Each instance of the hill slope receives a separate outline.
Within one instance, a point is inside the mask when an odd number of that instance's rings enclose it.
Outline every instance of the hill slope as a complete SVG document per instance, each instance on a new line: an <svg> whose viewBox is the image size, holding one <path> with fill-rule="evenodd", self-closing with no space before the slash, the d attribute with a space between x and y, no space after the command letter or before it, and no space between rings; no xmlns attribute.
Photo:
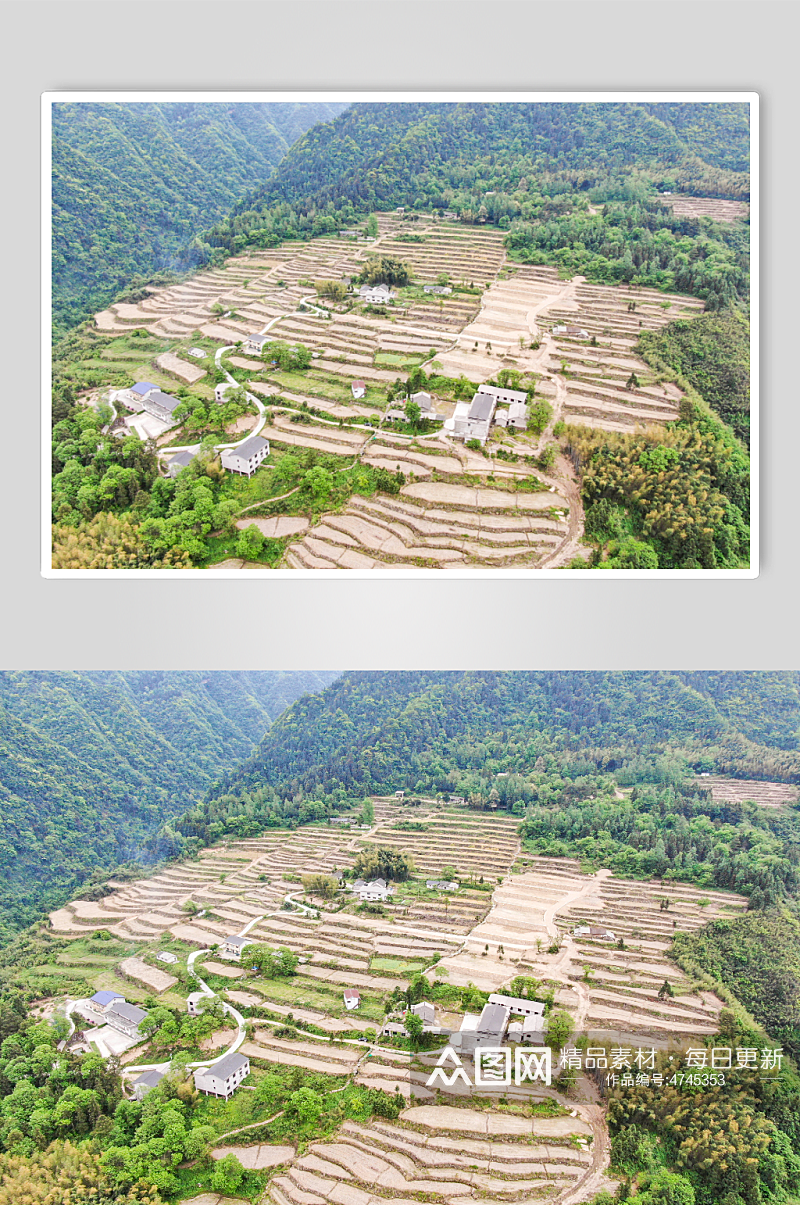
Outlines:
<svg viewBox="0 0 800 1205"><path fill-rule="evenodd" d="M225 215L241 196L269 176L293 142L313 124L339 113L343 105L326 103L61 103L53 107L53 306L56 331L63 331L106 303L136 278L189 265L183 253L198 231Z"/></svg>
<svg viewBox="0 0 800 1205"><path fill-rule="evenodd" d="M0 820L0 934L10 932L66 898L99 868L107 870L138 856L142 844L168 816L178 814L206 791L218 776L248 753L278 713L306 690L318 690L333 674L252 672L248 673L130 672L7 672L0 674L0 801L3 810Z"/></svg>

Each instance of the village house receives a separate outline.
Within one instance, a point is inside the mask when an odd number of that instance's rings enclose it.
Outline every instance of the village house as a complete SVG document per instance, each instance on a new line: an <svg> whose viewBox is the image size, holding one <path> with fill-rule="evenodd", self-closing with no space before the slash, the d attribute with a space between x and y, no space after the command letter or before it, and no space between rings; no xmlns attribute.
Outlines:
<svg viewBox="0 0 800 1205"><path fill-rule="evenodd" d="M95 993L90 999L86 1001L86 1008L91 1011L100 1014L104 1014L115 1001L120 1001L124 1002L124 996L114 991L108 990L102 990Z"/></svg>
<svg viewBox="0 0 800 1205"><path fill-rule="evenodd" d="M147 1016L147 1012L127 1002L123 999L117 999L104 1014L106 1022L114 1028L132 1038L140 1037L139 1025Z"/></svg>
<svg viewBox="0 0 800 1205"><path fill-rule="evenodd" d="M395 796L393 796L397 799L403 799L405 795L405 791L403 790L399 790L395 792Z"/></svg>
<svg viewBox="0 0 800 1205"><path fill-rule="evenodd" d="M589 332L583 328L577 326L564 324L560 324L552 328L552 334L557 335L565 335L569 337L582 338L589 338Z"/></svg>
<svg viewBox="0 0 800 1205"><path fill-rule="evenodd" d="M348 1010L358 1009L360 1004L360 996L358 992L353 989L345 989L343 993L343 998L345 1006Z"/></svg>
<svg viewBox="0 0 800 1205"><path fill-rule="evenodd" d="M238 385L228 382L215 384L214 393L215 401L219 404L223 403L225 399L225 394L230 391L238 388Z"/></svg>
<svg viewBox="0 0 800 1205"><path fill-rule="evenodd" d="M489 1041L495 1044L500 1044L505 1034L509 1022L510 1010L507 1006L487 1002L480 1015L477 1027L478 1040Z"/></svg>
<svg viewBox="0 0 800 1205"><path fill-rule="evenodd" d="M366 285L362 285L359 290L359 298L370 303L385 304L394 300L396 295L388 285L382 283L374 286Z"/></svg>
<svg viewBox="0 0 800 1205"><path fill-rule="evenodd" d="M573 935L589 937L595 940L615 940L615 934L606 928L593 926L581 926L573 929Z"/></svg>
<svg viewBox="0 0 800 1205"><path fill-rule="evenodd" d="M507 1041L529 1045L540 1046L544 1044L544 1019L533 1016L525 1016L522 1021L513 1021L509 1023L507 1034Z"/></svg>
<svg viewBox="0 0 800 1205"><path fill-rule="evenodd" d="M449 795L449 803L460 804L465 804L465 797L458 795Z"/></svg>
<svg viewBox="0 0 800 1205"><path fill-rule="evenodd" d="M132 1082L133 1095L135 1100L141 1101L144 1097L151 1089L159 1084L164 1077L164 1072L153 1069L145 1072Z"/></svg>
<svg viewBox="0 0 800 1205"><path fill-rule="evenodd" d="M452 289L450 286L430 285L423 286L425 293L437 295L448 295L452 293Z"/></svg>
<svg viewBox="0 0 800 1205"><path fill-rule="evenodd" d="M426 880L426 889L433 890L453 892L458 891L459 885L458 881L438 880Z"/></svg>
<svg viewBox="0 0 800 1205"><path fill-rule="evenodd" d="M206 358L206 353L203 349L196 347L192 347L188 349L187 354L191 355L193 358L200 359Z"/></svg>
<svg viewBox="0 0 800 1205"><path fill-rule="evenodd" d="M225 1056L215 1064L207 1068L198 1068L194 1073L195 1088L205 1094L228 1099L240 1084L250 1073L249 1059L242 1055L234 1053Z"/></svg>
<svg viewBox="0 0 800 1205"><path fill-rule="evenodd" d="M354 380L351 384L351 391L354 398L358 399L364 397L366 392L366 385L364 381L358 380Z"/></svg>
<svg viewBox="0 0 800 1205"><path fill-rule="evenodd" d="M256 332L253 332L244 339L243 350L260 355L263 351L265 345L272 341L270 336Z"/></svg>
<svg viewBox="0 0 800 1205"><path fill-rule="evenodd" d="M237 935L232 935L224 938L223 949L224 955L229 958L240 959L243 949L255 942L245 936Z"/></svg>
<svg viewBox="0 0 800 1205"><path fill-rule="evenodd" d="M224 469L250 477L254 473L269 454L269 441L257 435L252 436L233 448L223 450L221 454L221 464Z"/></svg>
<svg viewBox="0 0 800 1205"><path fill-rule="evenodd" d="M454 435L467 441L477 439L481 445L486 443L497 404L497 400L493 394L485 391L482 385L474 396L471 404L464 414L464 403L457 404L454 420Z"/></svg>
<svg viewBox="0 0 800 1205"><path fill-rule="evenodd" d="M543 1002L525 998L508 996L500 993L490 993L488 1000L488 1004L496 1004L508 1008L512 1014L519 1014L526 1017L532 1017L540 1019L543 1015L545 1006Z"/></svg>
<svg viewBox="0 0 800 1205"><path fill-rule="evenodd" d="M116 391L112 396L112 400L120 403L133 412L139 412L143 407L143 400L149 393L158 392L159 387L151 382L143 381L138 381L128 388Z"/></svg>
<svg viewBox="0 0 800 1205"><path fill-rule="evenodd" d="M509 404L517 402L525 403L527 399L527 393L523 391L497 386L486 384L482 384L479 388L480 392L493 396L498 404Z"/></svg>
<svg viewBox="0 0 800 1205"><path fill-rule="evenodd" d="M174 953L163 950L157 954L157 960L169 964L174 964L178 962L178 958Z"/></svg>
<svg viewBox="0 0 800 1205"><path fill-rule="evenodd" d="M381 878L369 881L369 882L359 879L353 883L351 890L358 895L362 902L369 902L384 901L394 894L394 889Z"/></svg>
<svg viewBox="0 0 800 1205"><path fill-rule="evenodd" d="M407 416L404 411L396 408L391 408L386 411L385 418L386 421L394 421L407 422L408 420Z"/></svg>
<svg viewBox="0 0 800 1205"><path fill-rule="evenodd" d="M381 1031L381 1036L387 1037L400 1036L409 1036L404 1024L400 1022L392 1021L387 1021L384 1025Z"/></svg>
<svg viewBox="0 0 800 1205"><path fill-rule="evenodd" d="M435 1026L435 1009L432 1003L423 1001L416 1004L412 1005L410 1011L422 1019L424 1029Z"/></svg>
<svg viewBox="0 0 800 1205"><path fill-rule="evenodd" d="M167 470L170 477L175 478L182 469L188 466L195 458L198 453L186 450L178 453L169 460Z"/></svg>
<svg viewBox="0 0 800 1205"><path fill-rule="evenodd" d="M208 999L206 993L198 991L190 994L187 998L187 1012L190 1017L195 1017L200 1015L202 1011L200 1004L204 999Z"/></svg>

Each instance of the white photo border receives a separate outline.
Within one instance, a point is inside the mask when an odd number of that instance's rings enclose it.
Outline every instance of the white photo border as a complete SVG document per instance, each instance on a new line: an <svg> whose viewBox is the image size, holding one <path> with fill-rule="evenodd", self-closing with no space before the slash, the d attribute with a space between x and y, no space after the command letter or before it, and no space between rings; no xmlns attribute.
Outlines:
<svg viewBox="0 0 800 1205"><path fill-rule="evenodd" d="M45 578L136 578L208 580L337 580L372 579L501 581L559 579L599 580L634 579L756 579L759 574L759 266L759 94L754 91L634 90L612 91L441 91L409 90L378 92L346 89L329 91L159 91L49 91L42 93L41 128L41 370L42 394L41 501L41 576ZM601 570L514 568L480 569L466 566L426 569L387 565L375 570L329 569L258 569L219 571L213 569L57 569L52 566L52 501L51 426L52 380L52 105L67 103L144 103L399 103L645 103L738 103L750 106L750 248L751 252L750 339L751 432L750 453L750 566L737 569L607 569Z"/></svg>

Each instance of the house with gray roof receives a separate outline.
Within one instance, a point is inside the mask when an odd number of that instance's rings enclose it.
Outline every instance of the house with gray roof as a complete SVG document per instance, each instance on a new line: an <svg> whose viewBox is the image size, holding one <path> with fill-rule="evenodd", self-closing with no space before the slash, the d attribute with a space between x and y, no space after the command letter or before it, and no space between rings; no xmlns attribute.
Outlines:
<svg viewBox="0 0 800 1205"><path fill-rule="evenodd" d="M272 341L271 336L257 332L253 332L247 336L244 341L244 350L257 354L261 354L265 345Z"/></svg>
<svg viewBox="0 0 800 1205"><path fill-rule="evenodd" d="M477 1027L477 1033L479 1040L484 1040L494 1042L498 1044L503 1040L509 1020L510 1012L509 1007L499 1004L487 1003L481 1012Z"/></svg>
<svg viewBox="0 0 800 1205"><path fill-rule="evenodd" d="M251 437L235 447L223 450L221 454L221 463L223 468L250 477L254 473L269 454L269 441L257 435Z"/></svg>
<svg viewBox="0 0 800 1205"><path fill-rule="evenodd" d="M226 393L239 387L235 384L228 382L215 384L214 392L215 400L218 404L222 404L225 400L225 395Z"/></svg>
<svg viewBox="0 0 800 1205"><path fill-rule="evenodd" d="M240 1084L250 1073L250 1065L248 1057L235 1053L230 1053L208 1068L198 1068L194 1073L194 1081L196 1089L208 1095L228 1099Z"/></svg>
<svg viewBox="0 0 800 1205"><path fill-rule="evenodd" d="M178 453L169 460L167 472L171 478L176 477L181 470L189 465L195 458L198 453L187 450Z"/></svg>
<svg viewBox="0 0 800 1205"><path fill-rule="evenodd" d="M143 1073L132 1082L134 1099L141 1101L150 1090L158 1085L164 1077L165 1073L154 1069Z"/></svg>
<svg viewBox="0 0 800 1205"><path fill-rule="evenodd" d="M168 424L173 426L177 422L173 413L181 404L182 400L156 389L142 397L141 409Z"/></svg>
<svg viewBox="0 0 800 1205"><path fill-rule="evenodd" d="M106 1022L114 1028L132 1038L140 1036L139 1025L147 1016L147 1012L123 1000L116 1000L105 1012Z"/></svg>
<svg viewBox="0 0 800 1205"><path fill-rule="evenodd" d="M457 407L454 422L454 435L467 441L477 439L483 446L488 438L497 403L497 399L490 393L484 392L482 386L475 394L467 412L463 414L463 407Z"/></svg>

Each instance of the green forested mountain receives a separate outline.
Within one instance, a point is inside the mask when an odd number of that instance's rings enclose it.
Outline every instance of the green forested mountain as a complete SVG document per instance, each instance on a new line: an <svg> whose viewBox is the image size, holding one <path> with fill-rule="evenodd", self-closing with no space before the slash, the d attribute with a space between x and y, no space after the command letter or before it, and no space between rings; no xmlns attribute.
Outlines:
<svg viewBox="0 0 800 1205"><path fill-rule="evenodd" d="M25 672L0 673L0 863L4 870L0 887L0 934L7 934L73 893L95 873L140 857L143 845L168 816L180 814L223 773L248 754L278 713L305 691L316 690L331 680L333 674L262 672Z"/></svg>
<svg viewBox="0 0 800 1205"><path fill-rule="evenodd" d="M599 281L640 283L697 294L715 310L748 296L748 235L746 229L676 215L658 196L662 192L736 198L749 197L749 135L747 106L739 104L538 103L518 104L397 102L353 105L333 121L312 127L287 155L275 174L207 235L207 243L233 253L249 245L268 246L284 238L328 233L368 212L399 207L457 214L464 223L492 223L508 231L507 243L514 257L530 263L555 263Z"/></svg>
<svg viewBox="0 0 800 1205"><path fill-rule="evenodd" d="M291 144L315 122L328 120L344 106L325 102L299 103L160 103L143 101L135 103L60 102L53 107L53 306L56 331L62 331L108 303L122 289L157 272L182 269L192 264L189 246L197 233L227 213L240 197L270 175Z"/></svg>

